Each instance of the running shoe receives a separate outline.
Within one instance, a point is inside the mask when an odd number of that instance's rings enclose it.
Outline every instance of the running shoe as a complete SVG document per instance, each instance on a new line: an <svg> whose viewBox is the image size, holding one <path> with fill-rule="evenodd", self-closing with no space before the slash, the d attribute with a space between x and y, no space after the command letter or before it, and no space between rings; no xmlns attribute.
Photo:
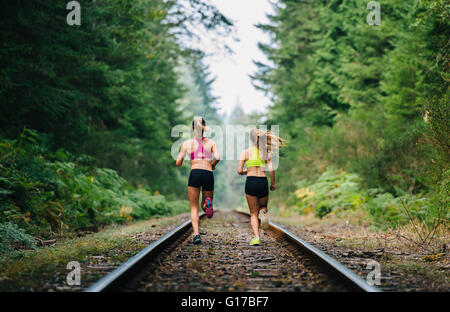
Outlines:
<svg viewBox="0 0 450 312"><path fill-rule="evenodd" d="M261 210L260 212L261 224L261 228L266 229L267 229L269 224L268 217L268 211L266 210Z"/></svg>
<svg viewBox="0 0 450 312"><path fill-rule="evenodd" d="M205 213L208 218L212 218L214 213L213 205L212 200L210 197L206 197L204 205L206 209L205 208Z"/></svg>
<svg viewBox="0 0 450 312"><path fill-rule="evenodd" d="M254 237L256 238L253 238L249 245L251 246L255 245L256 246L260 245L260 241L259 237Z"/></svg>
<svg viewBox="0 0 450 312"><path fill-rule="evenodd" d="M201 243L201 239L200 235L195 235L192 240L193 243L195 244L199 244Z"/></svg>

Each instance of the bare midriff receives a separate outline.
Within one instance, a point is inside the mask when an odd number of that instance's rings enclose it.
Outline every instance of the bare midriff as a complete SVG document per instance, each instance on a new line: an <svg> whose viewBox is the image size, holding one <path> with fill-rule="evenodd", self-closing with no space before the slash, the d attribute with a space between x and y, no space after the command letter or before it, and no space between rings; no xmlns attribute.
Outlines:
<svg viewBox="0 0 450 312"><path fill-rule="evenodd" d="M205 170L212 171L212 164L211 159L193 159L195 160L191 160L191 170L196 169L200 169Z"/></svg>
<svg viewBox="0 0 450 312"><path fill-rule="evenodd" d="M247 168L247 177L251 176L258 177L266 177L266 173L264 169L266 169L263 167L251 167Z"/></svg>

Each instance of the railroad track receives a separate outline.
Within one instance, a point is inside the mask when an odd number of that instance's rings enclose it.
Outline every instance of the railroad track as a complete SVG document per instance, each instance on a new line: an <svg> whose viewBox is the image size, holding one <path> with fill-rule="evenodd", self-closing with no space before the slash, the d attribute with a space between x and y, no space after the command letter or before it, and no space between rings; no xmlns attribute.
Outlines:
<svg viewBox="0 0 450 312"><path fill-rule="evenodd" d="M219 211L212 218L201 222L202 245L194 245L190 242L191 222L187 221L148 246L119 267L85 290L87 292L126 291L352 291L375 292L379 291L346 267L324 253L278 225L270 221L268 230L262 231L261 246L248 246L251 233L248 213ZM204 220L204 212L199 216Z"/></svg>

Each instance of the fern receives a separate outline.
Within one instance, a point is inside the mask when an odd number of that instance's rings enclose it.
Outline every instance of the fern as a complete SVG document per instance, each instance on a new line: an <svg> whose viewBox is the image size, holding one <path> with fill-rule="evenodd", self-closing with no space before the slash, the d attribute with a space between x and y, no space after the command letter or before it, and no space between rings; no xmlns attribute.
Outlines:
<svg viewBox="0 0 450 312"><path fill-rule="evenodd" d="M36 248L36 242L34 238L26 233L23 229L18 228L17 224L7 223L0 223L0 257L10 256L16 253L15 249L15 245L19 244L24 246L28 248Z"/></svg>
<svg viewBox="0 0 450 312"><path fill-rule="evenodd" d="M430 199L421 195L403 194L402 196L396 197L390 193L377 189L363 189L358 175L347 173L343 171L339 171L330 167L312 184L306 180L299 181L296 185L298 189L295 193L296 202L295 209L301 213L306 214L313 211L317 216L322 217L330 213L334 213L338 214L342 211L349 211L363 209L368 211L377 225L386 226L396 226L408 223L410 220L409 214L413 218L422 222L429 223L440 213L442 219L444 217L444 213L437 211Z"/></svg>

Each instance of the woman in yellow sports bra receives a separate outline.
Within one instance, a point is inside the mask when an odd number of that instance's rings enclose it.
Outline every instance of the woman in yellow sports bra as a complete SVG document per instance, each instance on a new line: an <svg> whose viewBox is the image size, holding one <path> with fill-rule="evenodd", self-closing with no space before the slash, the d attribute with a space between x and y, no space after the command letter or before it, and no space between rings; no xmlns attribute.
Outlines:
<svg viewBox="0 0 450 312"><path fill-rule="evenodd" d="M250 212L251 225L254 235L250 245L260 245L259 232L259 225L258 216L261 211L261 226L265 229L268 225L268 218L267 209L269 188L266 173L268 170L271 181L270 190L273 191L276 189L275 180L275 172L273 167L271 154L272 150L285 145L284 140L274 135L270 131L264 132L257 129L251 129L250 136L251 147L241 153L238 166L238 174L247 176L245 187L245 194ZM243 168L245 164L246 169Z"/></svg>

